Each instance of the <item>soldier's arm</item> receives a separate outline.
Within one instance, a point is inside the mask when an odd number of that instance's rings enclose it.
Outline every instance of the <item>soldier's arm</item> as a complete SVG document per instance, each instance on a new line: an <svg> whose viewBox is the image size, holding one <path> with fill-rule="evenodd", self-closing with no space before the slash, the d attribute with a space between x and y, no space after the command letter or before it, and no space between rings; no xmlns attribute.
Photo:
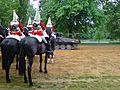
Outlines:
<svg viewBox="0 0 120 90"><path fill-rule="evenodd" d="M45 31L45 26L41 20L40 21L40 25L43 31L44 29Z"/></svg>
<svg viewBox="0 0 120 90"><path fill-rule="evenodd" d="M22 25L19 21L18 27L19 27L22 33L24 30Z"/></svg>

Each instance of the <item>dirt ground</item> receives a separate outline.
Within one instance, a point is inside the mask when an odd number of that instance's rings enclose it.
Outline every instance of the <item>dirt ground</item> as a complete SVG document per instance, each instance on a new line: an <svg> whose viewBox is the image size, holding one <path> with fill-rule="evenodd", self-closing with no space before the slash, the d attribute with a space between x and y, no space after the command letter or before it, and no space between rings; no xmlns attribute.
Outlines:
<svg viewBox="0 0 120 90"><path fill-rule="evenodd" d="M56 74L61 75L68 75L66 74L75 75L88 75L92 76L107 75L120 75L120 46L78 46L80 47L76 50L72 50L60 51L61 50L55 51L55 60L54 58L55 63L54 64L50 64L48 65L48 69L49 73L56 75Z"/></svg>
<svg viewBox="0 0 120 90"><path fill-rule="evenodd" d="M79 46L77 50L56 50L55 52L54 63L52 64L53 63L48 64L48 74L44 74L44 73L39 74L39 63L38 56L36 56L33 64L32 73L33 81L36 82L42 81L43 82L47 80L49 81L50 79L53 83L54 81L54 80L69 76L76 76L74 77L81 76L110 76L120 76L120 45L85 45L81 45L83 46ZM16 75L17 74L15 68L15 61L12 65L11 70L11 75L12 77L12 73ZM3 77L4 73L2 69L0 64L0 77ZM43 61L43 65L44 67L44 63ZM0 62L1 64L1 60Z"/></svg>
<svg viewBox="0 0 120 90"><path fill-rule="evenodd" d="M57 77L65 75L81 75L79 76L86 75L92 76L107 75L120 75L120 45L101 45L94 46L88 45L81 45L83 46L79 46L77 50L56 50L54 56L54 64L51 63L51 61L49 65L48 63L48 74L57 76ZM39 68L39 63L38 56L36 56L34 61L33 63L33 67L32 71L35 75L35 72L38 72ZM15 62L14 62L11 69L15 70ZM44 60L43 62L43 70L44 68ZM1 70L1 64L0 66L0 72Z"/></svg>
<svg viewBox="0 0 120 90"><path fill-rule="evenodd" d="M49 65L48 63L48 73L49 77L60 78L68 76L105 76L112 75L119 76L120 74L120 46L108 45L97 46L93 46L87 45L88 46L82 45L84 46L79 46L77 50L56 50L55 53L54 64L50 63ZM39 67L38 62L36 57L33 67L34 67L33 71L34 75L37 69L38 72Z"/></svg>

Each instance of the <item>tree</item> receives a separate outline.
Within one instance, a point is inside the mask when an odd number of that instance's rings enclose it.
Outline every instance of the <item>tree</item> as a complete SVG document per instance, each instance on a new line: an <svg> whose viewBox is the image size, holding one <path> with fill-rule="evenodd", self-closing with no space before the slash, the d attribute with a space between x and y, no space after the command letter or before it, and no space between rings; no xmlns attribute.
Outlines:
<svg viewBox="0 0 120 90"><path fill-rule="evenodd" d="M7 27L11 20L12 20L12 16L13 10L16 10L17 12L18 8L17 6L19 6L19 4L18 0L0 0L0 8L1 6L0 11L0 22L3 26Z"/></svg>
<svg viewBox="0 0 120 90"><path fill-rule="evenodd" d="M107 24L107 31L109 32L109 36L113 39L119 39L120 41L120 1L115 5L114 5L113 9L110 15L108 15L108 19L109 17ZM112 15L111 16L111 14L112 14Z"/></svg>
<svg viewBox="0 0 120 90"><path fill-rule="evenodd" d="M28 0L19 0L18 15L21 17L19 18L23 25L25 25L25 24L27 21L27 12L28 4Z"/></svg>
<svg viewBox="0 0 120 90"><path fill-rule="evenodd" d="M25 25L26 20L27 8L28 4L28 0L0 0L0 8L1 6L0 11L0 22L3 26L8 27L8 26L10 22L11 21L12 21L13 10L16 10L17 15L18 13L19 18L23 25L24 23Z"/></svg>
<svg viewBox="0 0 120 90"><path fill-rule="evenodd" d="M104 36L104 31L98 30L96 30L95 35L94 33L93 39L98 41L98 42L102 39L104 39L105 35Z"/></svg>
<svg viewBox="0 0 120 90"><path fill-rule="evenodd" d="M78 32L82 33L80 32L88 32L88 28L86 27L91 27L91 22L94 22L94 27L99 27L97 26L101 25L103 19L102 18L104 17L101 11L97 8L97 4L96 1L92 0L58 0L60 1L56 0L47 0L46 2L46 0L42 2L42 12L41 12L44 17L45 15L44 20L47 20L45 19L49 17L47 16L51 16L52 20L54 20L55 25L56 29L62 32L69 33Z"/></svg>
<svg viewBox="0 0 120 90"><path fill-rule="evenodd" d="M120 40L120 23L119 25L120 21L119 18L120 20L120 0L99 0L99 3L102 4L102 8L103 6L102 11L104 12L105 18L104 26L106 27L106 31L107 37L109 37L113 39L115 39L119 38Z"/></svg>

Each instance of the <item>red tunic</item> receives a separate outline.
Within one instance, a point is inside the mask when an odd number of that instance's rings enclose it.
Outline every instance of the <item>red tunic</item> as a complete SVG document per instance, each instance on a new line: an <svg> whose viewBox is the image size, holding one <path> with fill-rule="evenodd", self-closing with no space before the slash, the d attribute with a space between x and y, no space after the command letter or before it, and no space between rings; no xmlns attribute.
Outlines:
<svg viewBox="0 0 120 90"><path fill-rule="evenodd" d="M39 30L39 32L38 30L36 34L39 36L43 36L43 34L41 30Z"/></svg>
<svg viewBox="0 0 120 90"><path fill-rule="evenodd" d="M16 32L12 31L11 30L10 34L15 35L22 36L21 32L19 31Z"/></svg>
<svg viewBox="0 0 120 90"><path fill-rule="evenodd" d="M12 31L11 27L10 29L10 34L15 35L22 36L21 32L25 31L24 30L22 25L19 21L18 26L20 29L20 31Z"/></svg>
<svg viewBox="0 0 120 90"><path fill-rule="evenodd" d="M43 31L44 29L45 31L45 26L41 20L40 21L40 25Z"/></svg>
<svg viewBox="0 0 120 90"><path fill-rule="evenodd" d="M33 30L28 32L33 35L43 36L43 34L41 30Z"/></svg>
<svg viewBox="0 0 120 90"><path fill-rule="evenodd" d="M19 27L22 33L24 30L22 25L19 21L18 27Z"/></svg>
<svg viewBox="0 0 120 90"><path fill-rule="evenodd" d="M32 29L33 30L29 31L29 34L41 36L43 36L43 32L41 31L46 29L45 28L45 27L42 21L40 20L39 26L40 25L42 29L42 30L36 30L36 27L32 27Z"/></svg>

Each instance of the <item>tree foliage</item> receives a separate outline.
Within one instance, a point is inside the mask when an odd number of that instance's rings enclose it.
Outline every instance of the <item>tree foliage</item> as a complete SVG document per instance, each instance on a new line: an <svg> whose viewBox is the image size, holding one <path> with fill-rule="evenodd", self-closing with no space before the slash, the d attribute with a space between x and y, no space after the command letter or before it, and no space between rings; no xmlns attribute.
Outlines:
<svg viewBox="0 0 120 90"><path fill-rule="evenodd" d="M107 30L110 34L110 37L113 39L120 39L120 1L115 5L114 6L114 7L111 13L113 15L108 15L108 19L109 17L107 24Z"/></svg>
<svg viewBox="0 0 120 90"><path fill-rule="evenodd" d="M25 25L25 24L27 21L27 12L28 4L28 0L19 0L19 2L18 15L20 16L19 20L20 18L21 23Z"/></svg>
<svg viewBox="0 0 120 90"><path fill-rule="evenodd" d="M3 26L7 27L12 19L13 17L12 18L13 10L16 10L17 15L18 13L19 18L22 23L22 24L26 22L26 18L27 10L28 0L0 0L0 8L1 6L0 11L0 22Z"/></svg>
<svg viewBox="0 0 120 90"><path fill-rule="evenodd" d="M8 26L9 22L12 20L12 16L13 10L19 11L18 10L19 5L18 0L0 0L0 8L1 6L0 11L0 23L4 26Z"/></svg>
<svg viewBox="0 0 120 90"><path fill-rule="evenodd" d="M104 25L104 26L106 30L107 37L109 37L113 39L118 39L116 38L120 39L120 23L119 25L120 21L119 18L120 20L120 1L118 0L99 0L99 3L102 4L103 8L102 10L104 13L105 20Z"/></svg>
<svg viewBox="0 0 120 90"><path fill-rule="evenodd" d="M41 17L44 23L47 23L48 18L50 15L52 22L53 22L55 26L55 30L58 31L65 33L80 33L80 35L83 35L87 37L88 38L94 38L94 36L99 35L99 32L102 33L109 35L109 37L111 37L114 39L120 39L120 0L41 0L40 7L40 11ZM32 6L31 7L28 3L28 0L0 0L0 23L5 26L7 27L10 22L12 19L12 14L13 10L15 10L19 17L19 19L23 25L27 24L27 22L28 16L34 17L35 11Z"/></svg>
<svg viewBox="0 0 120 90"><path fill-rule="evenodd" d="M93 24L94 23L94 26L95 27L99 27L97 26L101 25L103 18L103 14L97 7L97 2L94 0L58 0L60 1L56 0L47 0L42 3L42 15L46 17L44 18L48 18L48 16L52 16L51 17L55 24L56 29L59 31L67 33L80 32L88 32L88 28L86 27L93 27ZM92 22L94 22L92 24L91 22Z"/></svg>

